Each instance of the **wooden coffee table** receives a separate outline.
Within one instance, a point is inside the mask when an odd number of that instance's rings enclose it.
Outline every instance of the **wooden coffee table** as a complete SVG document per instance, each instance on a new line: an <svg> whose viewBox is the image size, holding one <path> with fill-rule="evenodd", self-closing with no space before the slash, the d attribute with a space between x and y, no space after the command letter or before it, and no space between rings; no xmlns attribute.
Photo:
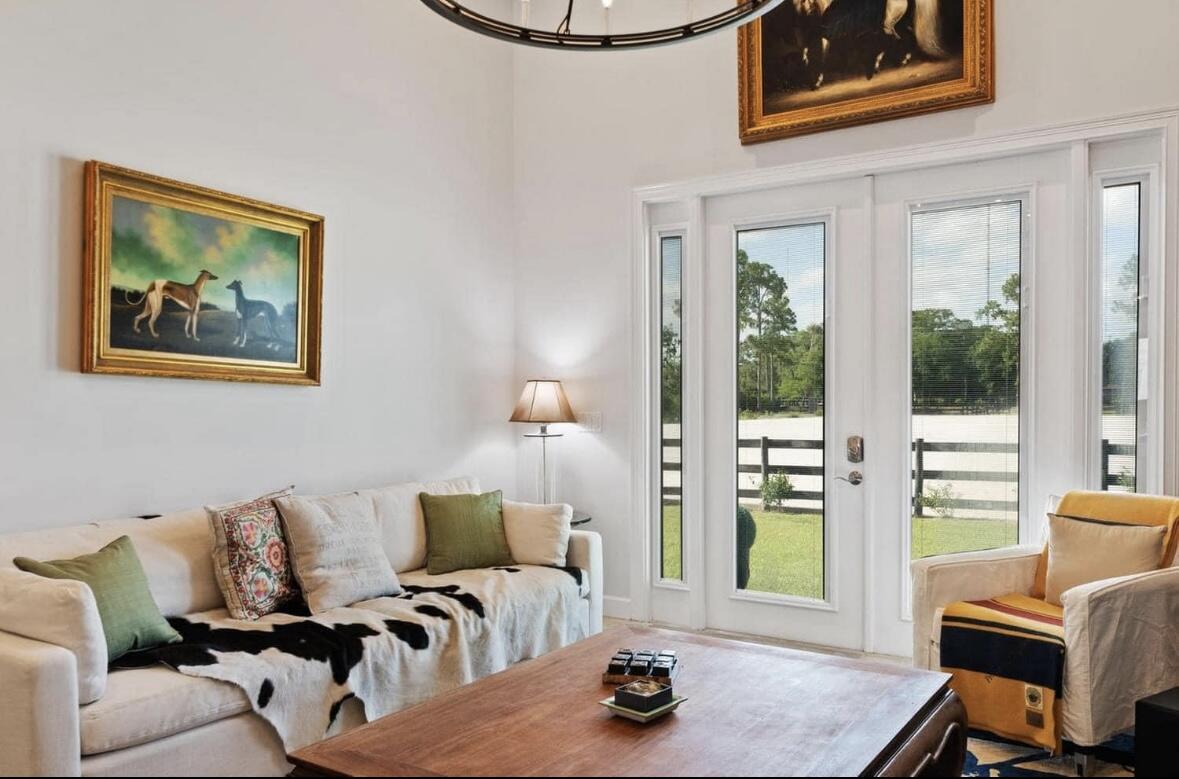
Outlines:
<svg viewBox="0 0 1179 779"><path fill-rule="evenodd" d="M370 776L557 775L585 776L750 775L824 776L895 775L960 776L965 755L966 715L956 695L947 688L948 674L657 629L618 627L289 755L298 775ZM683 667L674 688L688 699L676 712L644 726L612 715L597 702L611 695L612 688L601 683L602 672L615 649L676 649Z"/></svg>

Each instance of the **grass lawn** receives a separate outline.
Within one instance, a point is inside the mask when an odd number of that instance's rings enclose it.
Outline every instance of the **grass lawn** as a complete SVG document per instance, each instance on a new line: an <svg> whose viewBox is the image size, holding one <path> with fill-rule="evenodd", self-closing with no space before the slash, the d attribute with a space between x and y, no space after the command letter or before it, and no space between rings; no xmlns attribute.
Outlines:
<svg viewBox="0 0 1179 779"><path fill-rule="evenodd" d="M757 528L757 537L750 554L750 590L817 598L822 597L822 516L769 512L751 509ZM1014 521L926 517L914 517L912 529L912 554L914 559L933 555L998 547L1016 543ZM681 577L680 505L663 506L664 578L677 579Z"/></svg>

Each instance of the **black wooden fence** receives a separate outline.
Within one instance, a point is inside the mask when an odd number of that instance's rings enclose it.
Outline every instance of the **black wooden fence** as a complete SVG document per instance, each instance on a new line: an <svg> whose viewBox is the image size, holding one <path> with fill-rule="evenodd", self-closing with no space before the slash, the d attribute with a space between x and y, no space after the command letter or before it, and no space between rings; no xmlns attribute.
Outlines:
<svg viewBox="0 0 1179 779"><path fill-rule="evenodd" d="M931 442L918 437L913 442L914 466L912 473L914 484L913 512L917 517L924 514L925 481L968 481L998 483L1018 483L1018 471L929 469L925 464L925 456L930 453L948 453L1018 454L1018 444L1006 443ZM738 463L738 473L759 473L763 481L770 473L804 476L824 476L824 466L770 464L770 452L777 449L796 450L824 450L824 441L814 439L776 439L763 437L737 440L738 449L759 450L759 463ZM1110 473L1110 456L1134 456L1135 450L1133 445L1117 444L1102 440L1101 470L1103 488L1120 485L1120 474ZM940 499L939 504L954 509L1018 512L1018 501L961 499ZM824 495L821 491L794 490L790 500L822 501ZM665 501L678 502L681 495L680 487L663 485L662 495ZM761 492L755 489L738 489L738 498L761 498ZM681 438L664 438L662 447L677 449L681 446ZM822 513L822 508L792 507L791 513ZM663 462L663 472L681 471L680 463Z"/></svg>

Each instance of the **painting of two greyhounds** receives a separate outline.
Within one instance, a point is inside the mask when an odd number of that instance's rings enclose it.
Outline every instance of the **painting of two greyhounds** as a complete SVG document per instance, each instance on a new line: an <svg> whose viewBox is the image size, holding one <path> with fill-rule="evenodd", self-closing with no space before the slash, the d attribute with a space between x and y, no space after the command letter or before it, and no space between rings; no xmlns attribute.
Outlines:
<svg viewBox="0 0 1179 779"><path fill-rule="evenodd" d="M94 232L87 246L87 343L85 371L312 384L318 383L322 225L321 217L97 163L88 165L88 225Z"/></svg>
<svg viewBox="0 0 1179 779"><path fill-rule="evenodd" d="M133 321L133 331L140 334L140 322L147 317L150 335L158 341L159 335L156 329L156 322L163 310L165 300L172 300L185 310L184 325L184 336L199 342L198 327L204 286L209 281L214 281L219 278L203 268L192 285L161 279L153 280L137 301L132 302L129 295L125 290L124 298L127 305L136 306L143 304L143 308ZM252 300L245 297L241 280L235 280L225 288L235 292L235 310L237 326L232 345L245 349L250 322L256 319L263 319L268 329L269 342L266 347L277 351L283 348L284 342L278 326L279 315L274 305L264 300Z"/></svg>

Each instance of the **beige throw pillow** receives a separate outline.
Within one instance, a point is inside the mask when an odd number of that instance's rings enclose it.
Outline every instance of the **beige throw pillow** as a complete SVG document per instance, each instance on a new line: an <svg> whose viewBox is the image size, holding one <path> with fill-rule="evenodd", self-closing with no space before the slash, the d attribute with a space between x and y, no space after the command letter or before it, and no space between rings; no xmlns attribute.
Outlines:
<svg viewBox="0 0 1179 779"><path fill-rule="evenodd" d="M318 497L288 496L276 500L286 533L294 575L313 614L370 599L399 594L401 590L397 577L382 548L380 533L371 498L356 493Z"/></svg>
<svg viewBox="0 0 1179 779"><path fill-rule="evenodd" d="M1060 606L1062 594L1070 588L1091 582L1158 569L1162 559L1166 526L1115 525L1049 514L1049 529L1046 601Z"/></svg>
<svg viewBox="0 0 1179 779"><path fill-rule="evenodd" d="M530 504L504 500L502 506L504 527L507 540L513 559L519 564L543 565L564 567L566 563L567 548L571 531L572 507L565 504Z"/></svg>

